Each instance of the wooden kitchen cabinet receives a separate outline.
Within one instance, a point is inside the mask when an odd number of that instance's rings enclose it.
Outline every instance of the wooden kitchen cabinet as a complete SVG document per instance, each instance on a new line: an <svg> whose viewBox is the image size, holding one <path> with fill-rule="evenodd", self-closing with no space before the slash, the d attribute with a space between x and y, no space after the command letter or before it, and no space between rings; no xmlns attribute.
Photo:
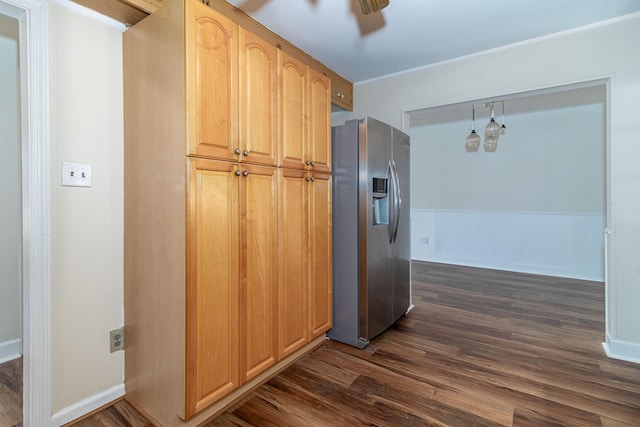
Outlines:
<svg viewBox="0 0 640 427"><path fill-rule="evenodd" d="M280 157L279 166L288 168L305 169L305 161L308 157L308 143L307 124L306 120L308 113L308 68L305 64L283 52L279 52L279 63L278 68L280 75L282 106L281 110L282 126L279 151Z"/></svg>
<svg viewBox="0 0 640 427"><path fill-rule="evenodd" d="M154 424L165 426L196 426L225 409L322 343L331 321L330 294L331 279L330 248L331 222L329 194L312 174L327 174L304 164L306 156L298 155L300 166L286 171L280 165L283 131L311 154L310 141L322 141L330 132L328 119L311 117L312 110L325 111L319 100L324 97L327 82L302 62L288 69L298 73L298 84L291 73L289 90L282 85L281 50L240 27L235 20L195 0L165 0L162 8L123 33L125 144L125 224L124 289L127 348L125 354L126 399ZM283 111L286 103L290 116L299 105L297 124L290 127ZM279 267L294 258L301 261L284 274ZM328 126L312 132L309 126Z"/></svg>
<svg viewBox="0 0 640 427"><path fill-rule="evenodd" d="M248 162L275 166L277 164L278 112L277 48L267 43L248 31L240 29L240 76L239 85L240 91L239 119L239 148L241 152L238 160Z"/></svg>
<svg viewBox="0 0 640 427"><path fill-rule="evenodd" d="M331 174L291 169L281 169L279 215L280 252L279 307L279 350L281 358L299 349L311 340L324 334L332 326L332 283L331 240Z"/></svg>
<svg viewBox="0 0 640 427"><path fill-rule="evenodd" d="M189 154L203 157L268 165L275 165L277 160L277 68L276 47L268 44L250 32L238 27L234 22L199 2L188 2L186 23L187 33L187 53L192 55L187 60L187 85L190 103L188 115L195 133L190 139Z"/></svg>
<svg viewBox="0 0 640 427"><path fill-rule="evenodd" d="M307 177L309 181L308 209L309 245L309 272L310 308L310 329L311 339L322 335L332 327L332 206L331 173L309 172Z"/></svg>
<svg viewBox="0 0 640 427"><path fill-rule="evenodd" d="M280 263L278 292L279 302L279 357L285 357L307 344L310 336L309 299L309 259L308 202L309 184L306 180L307 172L303 170L289 169L280 169L279 214L279 258L284 261Z"/></svg>
<svg viewBox="0 0 640 427"><path fill-rule="evenodd" d="M186 345L186 360L188 376L186 380L187 412L189 416L238 387L240 383L239 353L240 317L241 208L240 178L234 174L239 169L237 164L202 160L190 160L189 198L189 217L187 228L188 259L187 264L188 279L186 293L187 306L186 319L187 340Z"/></svg>
<svg viewBox="0 0 640 427"><path fill-rule="evenodd" d="M282 132L280 148L280 166L287 168L304 169L320 171L331 171L330 112L331 99L330 92L330 81L325 75L312 69L293 57L281 51L279 63L282 99Z"/></svg>
<svg viewBox="0 0 640 427"><path fill-rule="evenodd" d="M189 279L186 290L187 306L186 330L192 332L187 337L186 359L188 376L186 386L188 400L187 417L208 406L274 364L277 358L276 334L277 330L277 248L276 244L277 176L275 168L199 159L191 159L189 163L190 175L188 237L189 256L187 266Z"/></svg>
<svg viewBox="0 0 640 427"><path fill-rule="evenodd" d="M310 88L308 122L309 130L308 147L307 151L308 155L306 161L308 168L314 171L325 172L331 171L331 136L330 107L331 103L330 82L328 78L323 74L310 68L309 81Z"/></svg>
<svg viewBox="0 0 640 427"><path fill-rule="evenodd" d="M241 154L238 130L239 123L238 110L239 95L238 84L239 33L238 25L231 20L213 11L204 4L196 1L186 1L182 12L175 19L183 16L184 22L174 22L175 32L183 28L185 33L177 42L184 42L187 56L185 63L186 68L187 114L189 125L188 154L233 161L238 159Z"/></svg>

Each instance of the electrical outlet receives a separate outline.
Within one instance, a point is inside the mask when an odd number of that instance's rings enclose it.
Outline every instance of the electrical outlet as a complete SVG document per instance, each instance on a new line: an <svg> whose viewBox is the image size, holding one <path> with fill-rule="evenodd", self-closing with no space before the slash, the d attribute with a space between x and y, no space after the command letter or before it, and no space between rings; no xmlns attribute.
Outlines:
<svg viewBox="0 0 640 427"><path fill-rule="evenodd" d="M91 164L83 163L63 162L62 167L62 186L91 187Z"/></svg>
<svg viewBox="0 0 640 427"><path fill-rule="evenodd" d="M112 353L116 351L124 349L124 327L119 328L110 331L110 352Z"/></svg>
<svg viewBox="0 0 640 427"><path fill-rule="evenodd" d="M424 245L428 245L429 243L429 238L427 237L424 237L420 238L420 244Z"/></svg>

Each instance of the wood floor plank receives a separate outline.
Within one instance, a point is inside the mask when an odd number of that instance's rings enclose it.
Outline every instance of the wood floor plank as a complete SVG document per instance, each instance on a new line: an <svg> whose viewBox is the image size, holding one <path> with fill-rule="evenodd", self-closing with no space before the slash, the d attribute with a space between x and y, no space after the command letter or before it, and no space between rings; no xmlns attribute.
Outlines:
<svg viewBox="0 0 640 427"><path fill-rule="evenodd" d="M22 358L17 358L10 361L0 364L0 426L4 426L11 427L21 425L22 419L22 396L23 392L22 371Z"/></svg>
<svg viewBox="0 0 640 427"><path fill-rule="evenodd" d="M413 261L412 268L414 309L362 350L335 342L329 341L258 389L243 402L208 423L206 427L235 426L240 427L287 426L437 426L441 427L492 426L535 427L543 426L608 427L640 427L640 365L608 358L601 347L604 336L604 284L597 282ZM126 408L113 407L86 420L82 426L142 427L145 423Z"/></svg>

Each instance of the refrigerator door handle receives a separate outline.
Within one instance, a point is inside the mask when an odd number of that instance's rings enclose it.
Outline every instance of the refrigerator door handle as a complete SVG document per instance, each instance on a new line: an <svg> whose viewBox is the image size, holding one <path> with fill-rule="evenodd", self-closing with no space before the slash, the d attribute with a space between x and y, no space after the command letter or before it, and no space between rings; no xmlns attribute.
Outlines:
<svg viewBox="0 0 640 427"><path fill-rule="evenodd" d="M396 187L394 181L395 178L393 170L392 159L389 162L389 169L388 174L390 183L389 196L390 201L388 204L388 216L389 220L388 225L388 240L391 245L394 239L393 235L395 222L396 218L395 217L396 213L395 204L395 189Z"/></svg>
<svg viewBox="0 0 640 427"><path fill-rule="evenodd" d="M391 160L390 162L393 190L393 206L394 210L393 217L393 221L392 238L390 243L394 243L397 236L400 218L400 206L401 202L400 187L399 178L396 166L395 161Z"/></svg>

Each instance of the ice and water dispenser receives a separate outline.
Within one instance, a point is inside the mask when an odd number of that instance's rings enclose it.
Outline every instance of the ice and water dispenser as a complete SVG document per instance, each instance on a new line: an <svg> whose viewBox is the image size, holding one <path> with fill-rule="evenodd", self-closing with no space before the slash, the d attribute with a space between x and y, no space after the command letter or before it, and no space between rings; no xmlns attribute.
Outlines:
<svg viewBox="0 0 640 427"><path fill-rule="evenodd" d="M388 178L377 178L373 177L373 225L389 225L388 184Z"/></svg>

